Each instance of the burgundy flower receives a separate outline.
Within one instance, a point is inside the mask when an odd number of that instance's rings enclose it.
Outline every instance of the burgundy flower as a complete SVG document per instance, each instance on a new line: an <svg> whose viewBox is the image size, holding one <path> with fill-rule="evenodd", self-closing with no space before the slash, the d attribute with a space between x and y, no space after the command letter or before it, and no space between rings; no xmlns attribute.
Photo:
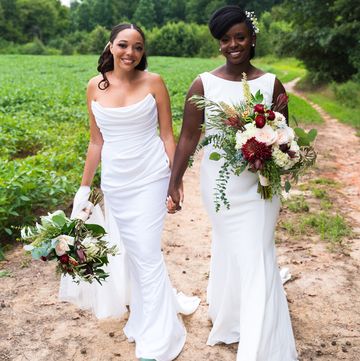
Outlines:
<svg viewBox="0 0 360 361"><path fill-rule="evenodd" d="M254 136L244 144L241 149L245 160L249 162L251 167L254 171L262 169L265 161L271 158L272 154L271 150L271 146L268 146L264 143L257 141Z"/></svg>
<svg viewBox="0 0 360 361"><path fill-rule="evenodd" d="M287 144L281 144L279 147L279 148L283 153L287 153L290 148L291 147Z"/></svg>
<svg viewBox="0 0 360 361"><path fill-rule="evenodd" d="M290 149L290 145L288 144L281 144L279 147L279 148L283 153L287 153L288 154L291 159L292 157L292 159L296 157L296 153L295 151L291 151Z"/></svg>
<svg viewBox="0 0 360 361"><path fill-rule="evenodd" d="M262 115L265 111L265 108L263 104L256 104L254 107L254 112L261 113Z"/></svg>
<svg viewBox="0 0 360 361"><path fill-rule="evenodd" d="M264 127L266 123L266 119L264 115L258 114L260 115L257 115L255 119L256 127L258 128L262 128Z"/></svg>
<svg viewBox="0 0 360 361"><path fill-rule="evenodd" d="M287 93L281 93L277 98L275 103L272 108L274 112L275 111L280 112L287 106L289 99L289 97L285 94Z"/></svg>
<svg viewBox="0 0 360 361"><path fill-rule="evenodd" d="M267 119L270 120L274 120L275 118L275 114L272 110L268 110L267 113Z"/></svg>
<svg viewBox="0 0 360 361"><path fill-rule="evenodd" d="M60 255L59 259L62 264L67 264L69 261L69 256L66 254L65 254L61 256Z"/></svg>

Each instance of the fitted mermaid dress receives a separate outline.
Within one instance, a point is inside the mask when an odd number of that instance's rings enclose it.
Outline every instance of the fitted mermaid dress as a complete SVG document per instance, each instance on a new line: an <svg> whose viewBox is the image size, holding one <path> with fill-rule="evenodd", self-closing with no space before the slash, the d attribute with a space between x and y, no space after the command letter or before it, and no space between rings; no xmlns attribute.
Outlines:
<svg viewBox="0 0 360 361"><path fill-rule="evenodd" d="M156 102L153 95L149 94L142 100L132 105L115 108L104 107L94 100L91 105L93 113L104 140L101 157L101 186L104 196L106 214L105 225L109 233L110 244L117 244L121 251L121 255L113 257L108 269L110 276L103 286L95 285L74 285L66 279L62 280L60 295L61 299L74 302L81 307L92 309L99 318L114 316L118 317L126 313L126 305L130 304L130 315L124 331L129 341L136 341L136 357L150 358L159 361L171 361L182 351L186 336L186 331L182 322L177 313L189 314L195 311L199 303L198 297L187 297L174 291L170 282L161 250L161 237L166 210L165 202L170 173L169 162L163 143L157 133L158 121Z"/></svg>
<svg viewBox="0 0 360 361"><path fill-rule="evenodd" d="M257 190L258 180L257 175L246 170L238 176L231 175L227 188L227 197L230 203L230 210L223 207L219 212L215 212L214 197L214 190L221 162L210 160L209 156L214 150L211 145L205 148L201 168L201 188L203 201L212 225L212 253L207 298L209 305L209 317L213 325L207 341L208 345L239 342L236 361L297 361L297 356L288 307L277 264L274 242L274 232L280 207L280 201L277 196L270 200L263 200ZM225 80L210 73L204 73L200 75L203 84L205 97L215 101L236 104L243 100L242 82ZM248 81L252 93L254 94L259 90L263 93L265 102L270 107L272 101L275 76L268 73L257 79ZM213 129L206 128L206 134L213 133ZM205 111L205 126L207 122L207 111Z"/></svg>

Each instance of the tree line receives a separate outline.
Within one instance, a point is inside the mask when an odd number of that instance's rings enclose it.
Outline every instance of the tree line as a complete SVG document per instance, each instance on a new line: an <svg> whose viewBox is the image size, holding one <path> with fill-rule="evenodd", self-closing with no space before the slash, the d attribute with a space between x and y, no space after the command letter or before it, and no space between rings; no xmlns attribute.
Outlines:
<svg viewBox="0 0 360 361"><path fill-rule="evenodd" d="M6 40L22 43L31 40L35 36L45 43L56 35L62 35L76 31L91 31L98 25L109 28L121 22L134 22L148 29L160 27L169 22L177 22L182 21L190 23L206 24L212 12L221 6L229 4L237 4L243 7L260 12L271 9L272 6L280 2L280 0L247 1L215 0L105 0L72 0L69 8L61 4L60 0L0 0L0 37Z"/></svg>
<svg viewBox="0 0 360 361"><path fill-rule="evenodd" d="M342 82L352 78L359 78L360 60L360 6L355 6L351 0L242 0L238 1L222 0L73 0L70 7L63 6L59 0L0 0L0 53L48 54L99 53L107 42L110 27L121 22L133 22L143 27L147 36L147 47L150 55L196 56L209 57L217 54L217 45L208 32L206 24L212 12L221 6L229 4L237 4L245 9L255 11L260 21L261 32L258 37L257 55L296 56L304 62L316 81L333 80Z"/></svg>

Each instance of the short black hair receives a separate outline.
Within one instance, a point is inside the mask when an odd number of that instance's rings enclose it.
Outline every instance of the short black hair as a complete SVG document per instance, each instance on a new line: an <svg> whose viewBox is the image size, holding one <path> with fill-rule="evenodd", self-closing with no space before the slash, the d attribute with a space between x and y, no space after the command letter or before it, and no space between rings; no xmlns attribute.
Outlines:
<svg viewBox="0 0 360 361"><path fill-rule="evenodd" d="M255 36L255 29L251 21L247 16L245 11L240 7L236 5L227 5L216 10L212 15L208 23L209 29L213 37L220 40L233 25L244 22L247 26L251 34ZM255 53L254 47L251 47L250 58L251 59L254 57Z"/></svg>

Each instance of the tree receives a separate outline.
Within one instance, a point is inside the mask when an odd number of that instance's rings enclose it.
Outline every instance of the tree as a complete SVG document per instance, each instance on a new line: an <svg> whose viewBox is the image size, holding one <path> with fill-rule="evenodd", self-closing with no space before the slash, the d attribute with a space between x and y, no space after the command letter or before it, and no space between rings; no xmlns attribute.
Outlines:
<svg viewBox="0 0 360 361"><path fill-rule="evenodd" d="M8 41L20 42L24 42L26 39L26 35L22 34L20 25L19 21L16 21L17 5L16 1L10 0L0 0L0 9L1 7L0 16L0 37Z"/></svg>
<svg viewBox="0 0 360 361"><path fill-rule="evenodd" d="M184 0L167 0L162 10L163 14L163 21L164 23L169 22L175 22L184 21L186 17L186 4Z"/></svg>
<svg viewBox="0 0 360 361"><path fill-rule="evenodd" d="M90 51L95 54L100 54L103 50L107 43L109 38L109 31L105 28L99 25L96 26L96 27L89 35Z"/></svg>
<svg viewBox="0 0 360 361"><path fill-rule="evenodd" d="M308 0L304 1L288 0L286 4L288 19L292 21L294 30L290 39L289 44L293 49L296 56L303 61L312 74L315 81L326 81L333 80L342 82L348 80L355 74L359 72L360 63L359 59L360 23L358 19L360 18L360 6L354 7L351 1L343 0Z"/></svg>
<svg viewBox="0 0 360 361"><path fill-rule="evenodd" d="M140 0L133 16L133 21L137 24L141 25L147 29L149 29L153 28L156 24L156 17L154 1L152 0Z"/></svg>
<svg viewBox="0 0 360 361"><path fill-rule="evenodd" d="M72 16L75 27L75 29L80 30L90 31L95 27L95 23L93 19L93 5L90 0L85 0L72 8L73 14Z"/></svg>

